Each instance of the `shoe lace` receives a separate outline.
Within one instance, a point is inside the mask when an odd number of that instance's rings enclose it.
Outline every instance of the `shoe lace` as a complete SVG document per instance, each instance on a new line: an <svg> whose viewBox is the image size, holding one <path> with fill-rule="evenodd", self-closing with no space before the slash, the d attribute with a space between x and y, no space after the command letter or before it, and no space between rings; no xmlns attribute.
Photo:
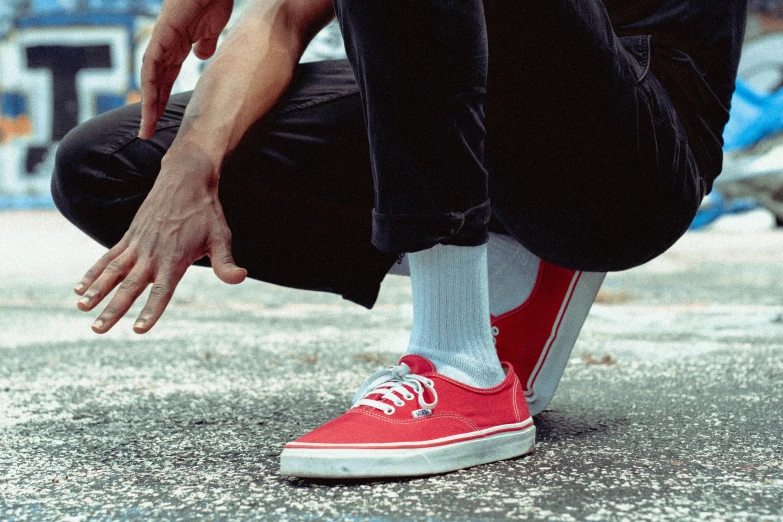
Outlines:
<svg viewBox="0 0 783 522"><path fill-rule="evenodd" d="M403 364L380 370L369 377L359 388L353 398L352 408L363 405L378 409L391 416L395 411L394 406L381 400L387 400L399 407L404 406L406 400L411 400L415 398L412 392L416 393L419 405L422 409L431 410L437 405L438 397L434 387L434 382L426 377L411 373L410 366ZM430 391L433 397L433 402L429 403L424 399L425 389ZM379 399L370 399L366 397L379 394Z"/></svg>

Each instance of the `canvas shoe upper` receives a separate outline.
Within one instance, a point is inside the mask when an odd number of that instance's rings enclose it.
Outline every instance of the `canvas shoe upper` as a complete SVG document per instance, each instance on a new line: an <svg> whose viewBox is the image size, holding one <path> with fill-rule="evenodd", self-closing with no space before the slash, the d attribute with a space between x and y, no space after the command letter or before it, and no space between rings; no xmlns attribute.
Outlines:
<svg viewBox="0 0 783 522"><path fill-rule="evenodd" d="M426 358L416 355L408 355L402 358L398 366L379 371L368 379L356 393L353 405L346 413L285 446L281 456L281 475L318 478L347 478L425 475L450 471L525 454L534 447L535 429L524 398L521 384L510 365L504 364L507 375L503 382L490 389L474 388L437 373L433 364Z"/></svg>
<svg viewBox="0 0 783 522"><path fill-rule="evenodd" d="M499 359L511 363L523 386L531 415L535 415L543 411L551 399L562 375L574 345L606 274L595 272L584 272L565 269L541 259L535 285L528 299L518 307L498 316L491 316L492 331Z"/></svg>

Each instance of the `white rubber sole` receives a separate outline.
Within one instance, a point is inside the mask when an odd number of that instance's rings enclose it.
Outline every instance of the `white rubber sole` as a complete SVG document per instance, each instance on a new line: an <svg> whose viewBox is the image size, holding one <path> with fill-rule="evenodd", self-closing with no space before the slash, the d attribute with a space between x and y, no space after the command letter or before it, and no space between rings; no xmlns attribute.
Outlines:
<svg viewBox="0 0 783 522"><path fill-rule="evenodd" d="M564 299L560 313L555 322L548 345L542 353L537 365L527 384L526 398L531 416L535 416L546 408L554 395L569 359L574 346L606 275L604 272L582 272Z"/></svg>
<svg viewBox="0 0 783 522"><path fill-rule="evenodd" d="M535 425L521 430L501 433L467 441L426 448L398 449L338 449L284 448L281 455L280 475L308 478L322 478L327 479L346 478L400 477L429 475L448 472L520 456L533 450L535 442Z"/></svg>

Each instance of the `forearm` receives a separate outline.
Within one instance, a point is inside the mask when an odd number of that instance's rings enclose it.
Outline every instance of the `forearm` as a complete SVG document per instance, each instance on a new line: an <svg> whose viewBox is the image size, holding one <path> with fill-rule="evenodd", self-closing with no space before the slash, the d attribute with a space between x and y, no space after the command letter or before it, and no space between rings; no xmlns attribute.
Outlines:
<svg viewBox="0 0 783 522"><path fill-rule="evenodd" d="M181 128L171 150L198 147L214 164L215 176L219 175L219 168L225 158L237 145L248 129L275 105L291 81L294 69L304 49L317 30L324 26L331 17L330 12L323 9L316 13L309 11L305 20L295 8L296 2L282 0L258 0L246 9L241 18L231 31L197 84L184 116Z"/></svg>

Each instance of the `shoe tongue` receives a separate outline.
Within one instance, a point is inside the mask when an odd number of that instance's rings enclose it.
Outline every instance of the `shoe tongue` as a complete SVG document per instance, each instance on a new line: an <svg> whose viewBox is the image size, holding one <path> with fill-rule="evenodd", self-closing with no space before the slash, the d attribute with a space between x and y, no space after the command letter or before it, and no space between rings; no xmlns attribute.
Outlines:
<svg viewBox="0 0 783 522"><path fill-rule="evenodd" d="M406 355L400 359L399 364L406 364L410 369L411 373L421 375L428 373L435 372L436 368L432 362L426 358L419 355Z"/></svg>

